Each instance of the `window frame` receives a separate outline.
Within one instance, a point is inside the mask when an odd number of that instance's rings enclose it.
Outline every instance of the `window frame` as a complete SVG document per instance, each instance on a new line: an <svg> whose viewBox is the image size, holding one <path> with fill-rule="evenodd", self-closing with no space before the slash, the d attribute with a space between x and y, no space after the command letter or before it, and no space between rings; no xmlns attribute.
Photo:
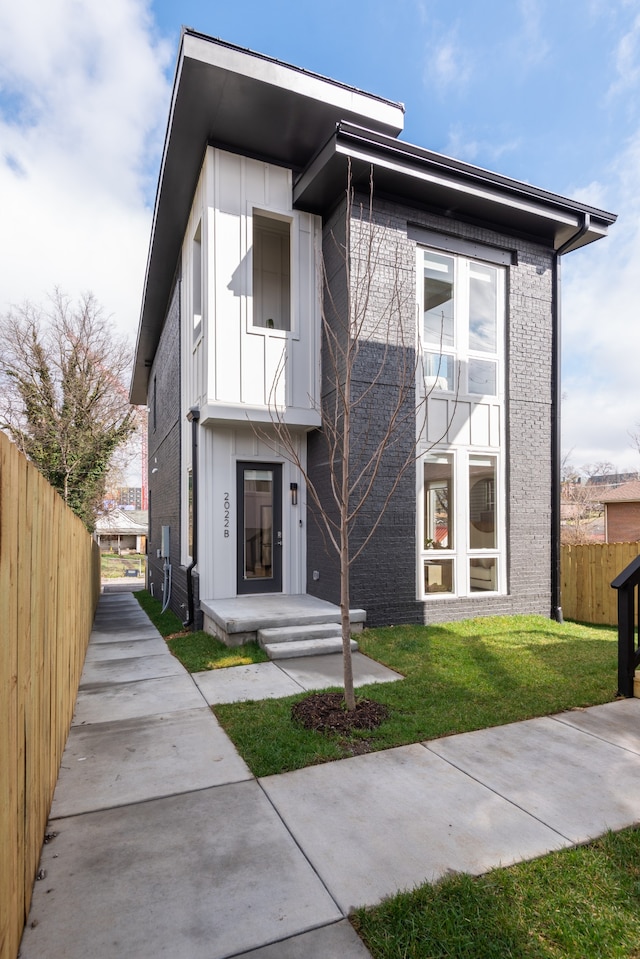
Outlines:
<svg viewBox="0 0 640 959"><path fill-rule="evenodd" d="M507 561L505 455L505 394L508 269L512 260L506 251L488 251L460 240L460 249L452 249L450 244L437 245L435 236L430 233L428 245L421 236L416 249L416 280L418 303L418 344L423 360L418 391L427 404L439 404L434 410L448 410L446 434L434 444L429 444L425 435L417 465L417 599L423 602L476 598L481 595L505 595L507 591ZM453 332L451 345L428 343L425 334L425 262L435 254L440 258L448 256L453 263L453 282L450 301L453 305ZM424 463L437 456L450 456L453 509L450 522L453 533L447 548L425 542L428 505ZM495 537L491 546L477 542L473 547L471 490L473 485L472 466L479 467L483 461L490 463L492 470ZM497 438L487 435L481 442L490 442L490 447L471 443L471 432L461 430L461 416L471 416L477 406L499 409L499 432ZM480 309L472 313L474 272L485 273L489 269L495 277L494 290L486 298L493 308L483 313L481 293ZM469 361L494 363L495 391L475 392L469 377ZM472 319L493 315L495 320L487 326L488 350L477 339L472 349L473 335ZM430 590L426 570L429 565L440 566ZM451 366L440 371L437 366L439 356L446 357ZM451 588L447 591L441 588L451 572ZM439 372L440 383L433 382ZM435 357L430 368L429 356Z"/></svg>
<svg viewBox="0 0 640 959"><path fill-rule="evenodd" d="M506 504L502 452L496 449L482 451L474 447L437 446L427 450L418 460L417 499L418 559L417 570L418 600L431 602L440 600L504 594L506 582ZM453 507L451 514L453 534L451 543L445 548L434 544L427 547L424 536L427 520L426 488L424 467L427 457L450 457ZM470 495L472 487L470 469L472 458L492 459L494 466L494 504L495 546L472 546L470 533L471 513ZM438 560L453 563L452 591L428 590L425 583L425 566ZM492 561L496 570L493 589L471 588L471 561Z"/></svg>
<svg viewBox="0 0 640 959"><path fill-rule="evenodd" d="M419 341L423 359L424 381L423 387L427 393L454 394L459 397L486 398L502 399L504 392L504 346L506 311L506 267L502 264L445 250L435 249L431 246L417 246L418 263ZM449 258L453 264L453 317L452 344L429 342L425 334L424 309L424 278L425 260L429 255ZM485 350L471 347L471 284L474 264L493 272L496 278L495 293L495 350ZM491 364L495 372L495 390L487 392L472 389L470 371L473 362L478 369L481 363ZM452 376L426 373L428 367L440 369L442 362L440 358L446 359L446 363L452 365Z"/></svg>
<svg viewBox="0 0 640 959"><path fill-rule="evenodd" d="M296 299L297 301L297 279L294 267L297 256L297 240L295 227L297 220L289 213L278 210L259 207L250 206L247 213L247 246L249 251L247 285L248 290L247 323L247 332L252 334L283 339L293 338L298 339ZM288 224L289 230L289 329L283 329L265 326L254 322L254 313L255 293L254 289L255 267L254 259L255 255L254 245L255 241L255 217Z"/></svg>

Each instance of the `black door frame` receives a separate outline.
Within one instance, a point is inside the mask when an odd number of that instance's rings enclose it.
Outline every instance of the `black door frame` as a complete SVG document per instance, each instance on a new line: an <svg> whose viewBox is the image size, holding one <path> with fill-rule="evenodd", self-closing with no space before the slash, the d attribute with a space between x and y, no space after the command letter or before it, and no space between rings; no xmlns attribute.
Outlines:
<svg viewBox="0 0 640 959"><path fill-rule="evenodd" d="M237 519L237 547L236 551L237 579L237 595L243 595L257 593L282 593L283 548L282 543L282 463L263 461L238 461L236 465ZM273 473L272 500L272 576L268 577L245 578L245 525L244 475L246 470L269 470Z"/></svg>

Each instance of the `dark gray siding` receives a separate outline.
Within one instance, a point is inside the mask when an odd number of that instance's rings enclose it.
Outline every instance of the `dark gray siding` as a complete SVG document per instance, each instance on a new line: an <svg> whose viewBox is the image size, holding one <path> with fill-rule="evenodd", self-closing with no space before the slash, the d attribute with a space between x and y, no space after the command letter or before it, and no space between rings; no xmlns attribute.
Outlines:
<svg viewBox="0 0 640 959"><path fill-rule="evenodd" d="M503 596L438 599L416 602L416 503L414 466L404 475L375 535L351 570L351 604L366 608L369 625L418 621L437 622L477 615L508 613L549 613L551 607L550 584L551 481L552 250L477 226L378 200L373 213L378 232L376 278L371 287L371 316L385 307L390 283L397 283L401 292L403 324L410 339L415 329L416 243L407 239L407 223L515 252L517 263L508 268L506 331L506 421L505 459L507 487L507 553L508 593ZM336 552L327 549L312 515L308 527L308 591L335 602L340 598ZM327 280L327 316L346 308L345 272L332 237L344 238L344 203L324 224L324 250ZM380 478L363 514L362 529L354 533L354 545L381 509L395 469L411 447L409 436L386 457ZM329 479L320 436L309 437L309 469L328 503ZM393 384L380 382L374 400L381 423L386 410L393 405ZM369 349L361 355L356 376L366 383L377 367L376 349ZM365 436L367 425L365 413L354 427L354 436ZM324 370L323 389L325 396L332 386ZM357 235L358 224L352 222L352 234Z"/></svg>
<svg viewBox="0 0 640 959"><path fill-rule="evenodd" d="M165 322L149 378L149 502L149 586L156 598L163 600L163 559L157 556L161 543L161 528L166 525L170 527L170 557L172 572L170 607L183 622L187 617L186 569L181 565L180 518L181 429L180 406L181 399L180 378L180 280L176 277ZM197 607L197 576L194 577Z"/></svg>

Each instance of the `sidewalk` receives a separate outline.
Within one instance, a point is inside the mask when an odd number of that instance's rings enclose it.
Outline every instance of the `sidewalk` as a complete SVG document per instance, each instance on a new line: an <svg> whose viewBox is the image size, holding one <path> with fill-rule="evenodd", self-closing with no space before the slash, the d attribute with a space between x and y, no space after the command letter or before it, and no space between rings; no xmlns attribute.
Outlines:
<svg viewBox="0 0 640 959"><path fill-rule="evenodd" d="M455 870L476 873L546 853L637 822L640 817L640 700L629 700L360 756L255 781L207 705L240 697L276 696L328 684L326 676L339 673L339 657L318 657L313 665L296 660L190 675L176 661L129 591L105 593L100 601L47 831L57 835L43 846L41 869L21 947L21 959L145 957L291 959L364 959L368 954L346 919L350 909ZM394 680L396 675L358 656L360 682Z"/></svg>

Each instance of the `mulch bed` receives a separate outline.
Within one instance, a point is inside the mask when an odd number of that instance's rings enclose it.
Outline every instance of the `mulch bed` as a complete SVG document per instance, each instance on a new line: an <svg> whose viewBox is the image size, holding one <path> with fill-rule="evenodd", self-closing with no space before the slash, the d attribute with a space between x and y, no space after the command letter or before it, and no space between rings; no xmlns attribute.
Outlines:
<svg viewBox="0 0 640 959"><path fill-rule="evenodd" d="M291 711L293 719L301 724L304 728L326 733L337 733L348 736L353 730L368 730L377 728L387 717L389 713L388 707L378 702L366 699L357 699L355 711L346 711L343 693L321 693L312 695L294 704Z"/></svg>

